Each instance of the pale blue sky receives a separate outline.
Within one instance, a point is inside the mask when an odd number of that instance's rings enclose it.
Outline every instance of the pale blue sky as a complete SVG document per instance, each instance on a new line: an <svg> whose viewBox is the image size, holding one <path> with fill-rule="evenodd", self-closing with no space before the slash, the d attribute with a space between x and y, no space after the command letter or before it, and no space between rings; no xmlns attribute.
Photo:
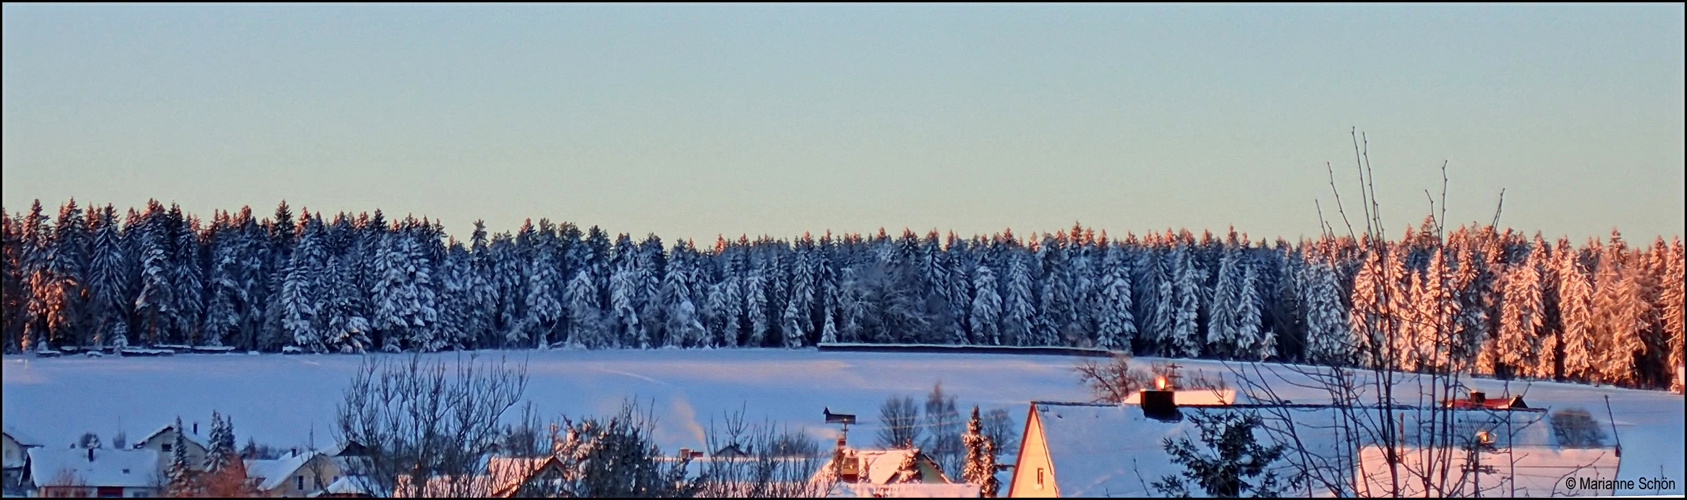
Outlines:
<svg viewBox="0 0 1687 500"><path fill-rule="evenodd" d="M1332 217L1324 161L1352 185L1349 126L1368 132L1389 234L1420 221L1428 209L1422 189L1439 190L1441 162L1451 160L1450 219L1488 221L1499 189L1506 188L1503 224L1578 240L1620 227L1631 240L1680 235L1684 226L1684 10L1682 5L1361 5L853 5L153 6L5 4L3 10L3 203L16 213L36 197L54 207L66 198L130 206L155 197L199 213L248 204L266 214L284 197L296 207L436 216L461 237L475 217L506 231L528 216L710 243L717 233L790 236L806 231L953 230L968 235L1011 227L1019 234L1069 227L1074 220L1115 234L1171 227L1238 229L1255 237L1317 233L1316 198Z"/></svg>

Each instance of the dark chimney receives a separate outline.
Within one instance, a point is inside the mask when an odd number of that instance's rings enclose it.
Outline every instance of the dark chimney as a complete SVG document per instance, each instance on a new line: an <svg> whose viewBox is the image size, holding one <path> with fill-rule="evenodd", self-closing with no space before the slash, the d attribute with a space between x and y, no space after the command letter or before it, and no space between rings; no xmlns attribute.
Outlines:
<svg viewBox="0 0 1687 500"><path fill-rule="evenodd" d="M1159 420L1172 421L1181 420L1181 415L1175 403L1174 390L1142 390L1140 405L1145 416Z"/></svg>
<svg viewBox="0 0 1687 500"><path fill-rule="evenodd" d="M90 447L91 448L87 448L87 459L90 463L94 461L94 449Z"/></svg>
<svg viewBox="0 0 1687 500"><path fill-rule="evenodd" d="M298 454L298 449L297 447L293 447L292 449L291 447L291 456L295 456L295 458Z"/></svg>
<svg viewBox="0 0 1687 500"><path fill-rule="evenodd" d="M192 433L196 435L198 434L198 422L194 421L193 424L192 429Z"/></svg>
<svg viewBox="0 0 1687 500"><path fill-rule="evenodd" d="M1472 391L1470 394L1470 400L1473 404L1480 405L1484 404L1486 399L1485 397L1485 393L1481 391Z"/></svg>

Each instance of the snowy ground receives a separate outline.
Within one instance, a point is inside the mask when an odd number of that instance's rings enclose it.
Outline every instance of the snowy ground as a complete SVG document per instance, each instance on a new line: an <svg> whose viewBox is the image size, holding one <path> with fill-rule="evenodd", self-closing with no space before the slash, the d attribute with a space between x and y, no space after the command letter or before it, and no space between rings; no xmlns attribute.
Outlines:
<svg viewBox="0 0 1687 500"><path fill-rule="evenodd" d="M628 396L656 406L658 438L665 449L702 448L711 418L744 406L751 418L768 418L830 439L836 430L822 423L821 408L858 414L860 424L851 428L850 444L870 446L877 431L877 407L886 397L907 395L919 400L939 380L962 407L1005 408L1022 425L1028 400L1083 401L1089 397L1070 369L1082 358L1050 355L822 352L808 350L484 351L479 355L527 363L531 381L526 395L543 416L609 414ZM81 358L40 359L7 356L3 363L3 422L56 446L67 445L83 432L94 431L107 441L120 427L134 441L179 416L186 422L207 422L213 409L232 415L241 444L249 436L274 447L308 446L314 428L316 447L330 446L335 405L361 358L347 355L179 355L165 358ZM1675 495L1683 492L1684 400L1679 394L1536 382L1527 388L1527 401L1532 407L1584 407L1604 423L1604 396L1609 396L1624 451L1620 478L1667 478L1675 482ZM1185 372L1229 373L1219 362L1186 361ZM1315 402L1315 393L1297 389L1283 389L1295 402ZM1474 384L1494 395L1504 393L1503 382L1480 380ZM1525 387L1513 383L1511 393L1521 393ZM455 353L428 355L449 360Z"/></svg>

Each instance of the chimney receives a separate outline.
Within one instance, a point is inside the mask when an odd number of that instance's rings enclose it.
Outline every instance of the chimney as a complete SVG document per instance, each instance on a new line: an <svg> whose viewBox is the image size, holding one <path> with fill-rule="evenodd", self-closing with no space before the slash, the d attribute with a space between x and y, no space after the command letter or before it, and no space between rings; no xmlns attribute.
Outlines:
<svg viewBox="0 0 1687 500"><path fill-rule="evenodd" d="M1167 389L1145 390L1141 391L1140 405L1145 417L1166 421L1176 421L1181 420L1181 415L1175 402L1175 391Z"/></svg>
<svg viewBox="0 0 1687 500"><path fill-rule="evenodd" d="M192 431L193 434L196 435L199 433L198 428L199 424L197 421L193 422Z"/></svg>
<svg viewBox="0 0 1687 500"><path fill-rule="evenodd" d="M298 456L298 449L297 447L293 447L292 449L291 447L291 456L295 456L294 457Z"/></svg>
<svg viewBox="0 0 1687 500"><path fill-rule="evenodd" d="M1473 404L1480 405L1485 404L1485 393L1481 391L1472 391L1470 394L1470 400Z"/></svg>
<svg viewBox="0 0 1687 500"><path fill-rule="evenodd" d="M86 449L87 453L87 459L90 463L94 461L94 449L90 447Z"/></svg>

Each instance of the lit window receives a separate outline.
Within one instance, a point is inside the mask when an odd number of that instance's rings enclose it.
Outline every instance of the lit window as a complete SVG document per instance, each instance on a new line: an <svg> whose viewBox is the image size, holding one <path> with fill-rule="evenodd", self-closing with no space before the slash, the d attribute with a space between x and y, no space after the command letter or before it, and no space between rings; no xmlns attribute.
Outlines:
<svg viewBox="0 0 1687 500"><path fill-rule="evenodd" d="M1036 483L1039 488L1042 488L1044 485L1044 468L1038 468L1037 471Z"/></svg>

